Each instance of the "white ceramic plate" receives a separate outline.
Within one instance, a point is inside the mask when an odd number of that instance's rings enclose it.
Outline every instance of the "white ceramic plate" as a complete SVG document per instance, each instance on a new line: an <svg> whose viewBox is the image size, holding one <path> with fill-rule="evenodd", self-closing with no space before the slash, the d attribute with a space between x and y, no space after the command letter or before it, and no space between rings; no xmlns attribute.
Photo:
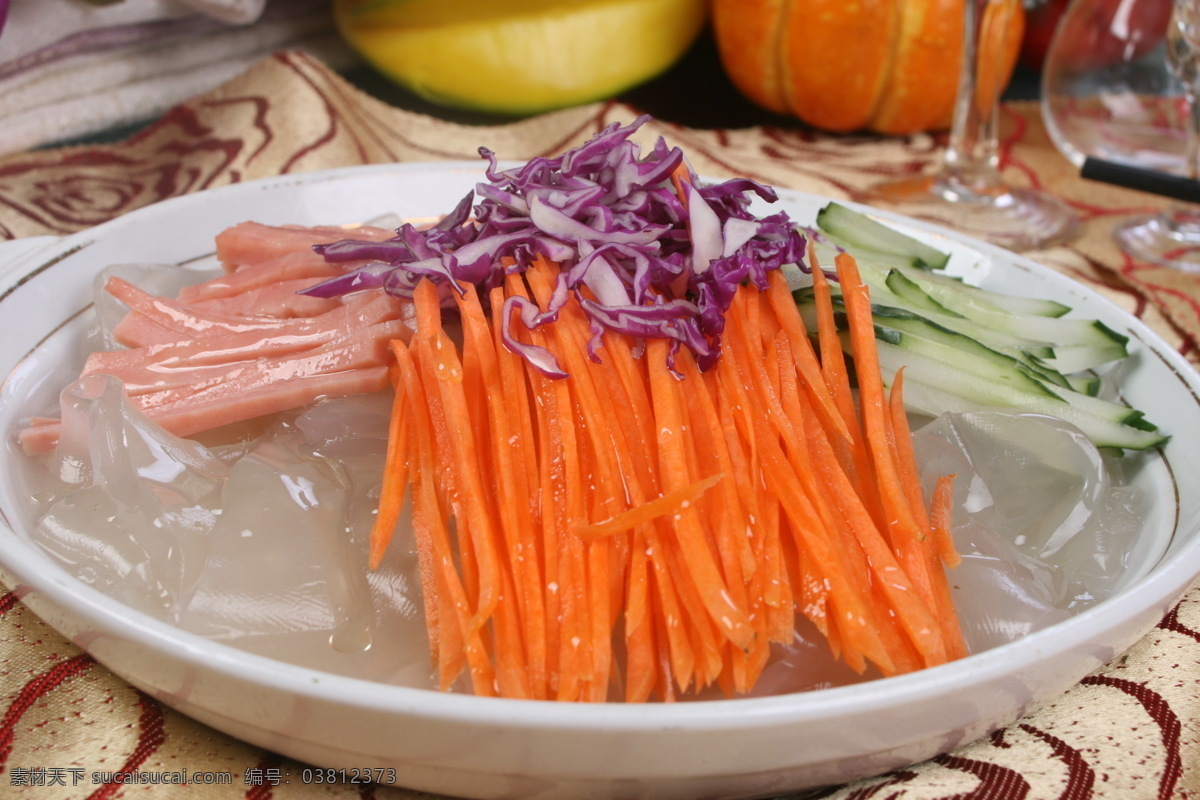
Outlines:
<svg viewBox="0 0 1200 800"><path fill-rule="evenodd" d="M901 677L799 695L672 705L588 706L480 698L374 684L273 661L199 638L125 607L71 577L26 538L27 517L12 477L17 457L10 443L0 455L0 574L10 587L31 587L24 600L33 610L129 682L185 714L246 741L316 765L348 768L393 767L402 786L471 797L711 797L773 794L875 774L933 756L984 735L1112 659L1152 628L1200 573L1200 381L1186 362L1143 325L1086 288L1022 257L881 211L877 213L952 251L951 269L993 289L1056 298L1132 337L1133 365L1123 395L1175 436L1136 478L1152 496L1146 546L1118 595L1050 629L948 665ZM119 262L186 263L212 252L213 236L226 226L249 219L278 224L355 223L389 212L408 218L428 218L449 209L482 177L482 166L437 164L356 168L245 183L160 203L71 237L0 249L0 374L8 375L0 397L0 431L12 431L32 395L58 391L52 363L91 302L91 279L102 267ZM782 205L800 222L811 223L823 198L782 191Z"/></svg>

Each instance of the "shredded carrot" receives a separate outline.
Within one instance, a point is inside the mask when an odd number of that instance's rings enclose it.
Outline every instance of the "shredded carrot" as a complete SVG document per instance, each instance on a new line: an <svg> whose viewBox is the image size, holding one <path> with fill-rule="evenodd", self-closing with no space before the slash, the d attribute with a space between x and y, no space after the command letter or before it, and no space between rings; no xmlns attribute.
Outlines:
<svg viewBox="0 0 1200 800"><path fill-rule="evenodd" d="M471 630L469 601L461 579L455 569L449 533L445 525L446 511L437 498L439 478L434 460L434 437L427 404L419 403L413 407L413 419L419 462L414 501L414 525L427 604L430 593L437 600L437 639L432 648L437 661L440 689L450 689L463 669L469 666L474 692L486 695L494 694L494 674L479 631ZM421 396L419 371L408 349L397 346L393 348L404 376L406 395L413 397Z"/></svg>
<svg viewBox="0 0 1200 800"><path fill-rule="evenodd" d="M814 303L817 311L818 337L822 377L850 433L849 440L832 442L839 459L877 522L882 522L883 516L878 506L877 493L873 491L874 472L858 418L840 337L835 319L830 285L816 256L815 250L810 244L809 257L813 278Z"/></svg>
<svg viewBox="0 0 1200 800"><path fill-rule="evenodd" d="M805 389L813 399L815 408L825 425L846 438L850 438L850 430L838 410L836 403L827 386L821 378L821 368L812 347L783 275L777 271L769 275L768 298L776 312L778 321L786 333L799 369L805 380Z"/></svg>
<svg viewBox="0 0 1200 800"><path fill-rule="evenodd" d="M683 561L706 609L722 635L744 649L753 642L754 632L744 610L734 604L706 538L699 516L694 508L683 508L676 516L674 528ZM683 423L683 403L678 382L667 365L668 345L664 339L652 339L647 344L647 356L650 373L650 388L658 430L657 438L660 470L666 490L671 491L683 488L691 482L686 463Z"/></svg>
<svg viewBox="0 0 1200 800"><path fill-rule="evenodd" d="M369 556L369 569L374 570L378 567L391 540L403 508L409 469L407 449L409 445L409 423L405 391L397 370L392 381L395 394L390 417L384 470L376 518L370 533ZM398 340L394 340L391 346L404 345Z"/></svg>
<svg viewBox="0 0 1200 800"><path fill-rule="evenodd" d="M594 539L608 536L618 532L632 529L673 513L698 499L710 488L722 479L723 475L717 474L702 479L669 493L630 508L604 520L579 529L576 534L586 539Z"/></svg>
<svg viewBox="0 0 1200 800"><path fill-rule="evenodd" d="M872 665L887 676L946 661L965 652L943 568L956 558L950 538L951 480L940 480L928 507L922 494L902 398L902 375L887 396L874 352L869 296L853 264L838 260L861 399L855 403L827 281L815 275L819 324L814 347L781 273L771 273L767 289L739 286L727 311L716 367L702 372L690 350L663 338L636 342L612 331L599 334L574 295L559 308L554 322L528 330L515 312L508 322L520 343L550 351L571 377L551 378L504 344L504 303L514 297L546 309L561 287L558 265L539 257L524 265L512 263L503 283L481 296L470 286L438 288L424 280L415 292L416 332L409 344L394 343L393 406L378 515L371 534L370 566L378 565L409 494L432 654L440 687L450 689L465 671L475 693L579 702L666 700L713 685L729 695L749 692L769 662L772 643L791 643L799 614L810 620L833 654L860 672ZM462 331L460 343L442 326L442 307L457 307ZM685 165L672 177L682 197L691 178Z"/></svg>
<svg viewBox="0 0 1200 800"><path fill-rule="evenodd" d="M931 513L931 527L935 537L939 554L946 566L953 568L961 562L961 557L958 553L950 536L951 518L951 508L953 500L953 486L956 476L951 474L939 477L935 485Z"/></svg>
<svg viewBox="0 0 1200 800"><path fill-rule="evenodd" d="M860 396L860 415L873 465L882 508L886 516L895 548L918 593L931 609L935 607L934 594L921 543L927 534L915 518L892 452L893 427L879 366L868 289L861 279L854 259L844 251L835 258L847 313Z"/></svg>
<svg viewBox="0 0 1200 800"><path fill-rule="evenodd" d="M841 471L830 441L817 426L809 425L810 441L815 463L820 465L821 484L841 516L841 528L853 537L871 569L877 602L882 602L882 613L893 613L906 641L910 641L917 652L928 654L934 660L944 655L945 648L938 634L938 626L931 610L921 601L903 567L889 546L885 535L875 523L862 499L856 495L849 477ZM889 648L899 668L912 660L907 655L908 648L895 644Z"/></svg>
<svg viewBox="0 0 1200 800"><path fill-rule="evenodd" d="M504 531L521 611L531 691L536 699L549 697L547 655L547 627L540 542L535 533L536 503L530 498L533 487L538 485L533 426L523 360L503 347L499 338L503 291L498 286L490 295L493 315L491 351L495 360L495 373L488 385L500 388L487 392L488 412L493 419L493 479L498 482L498 517ZM486 328L472 312L465 329L482 336ZM483 350L487 345L481 340L478 346Z"/></svg>
<svg viewBox="0 0 1200 800"><path fill-rule="evenodd" d="M417 331L418 350L432 378L431 385L426 387L426 395L435 394L445 414L450 458L448 469L452 472L457 492L456 518L460 532L465 528L472 550L472 560L478 570L478 594L471 628L481 629L499 602L502 591L502 583L492 516L487 511L475 433L463 384L463 371L456 346L442 328L440 307L436 287L426 279L415 288L414 301L419 317L427 329Z"/></svg>

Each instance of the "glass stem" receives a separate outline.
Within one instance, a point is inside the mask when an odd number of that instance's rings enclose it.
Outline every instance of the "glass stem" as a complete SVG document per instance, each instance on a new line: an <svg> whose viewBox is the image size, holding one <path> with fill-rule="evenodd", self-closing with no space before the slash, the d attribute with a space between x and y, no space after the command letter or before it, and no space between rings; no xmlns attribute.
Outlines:
<svg viewBox="0 0 1200 800"><path fill-rule="evenodd" d="M1169 33L1175 37L1168 45L1173 68L1182 85L1184 100L1187 106L1186 123L1185 174L1193 180L1200 178L1200 83L1200 51L1195 40L1197 12L1192 0L1175 0L1174 13L1170 24L1175 27ZM1171 236L1197 238L1200 234L1200 206L1173 201L1164 212L1166 227Z"/></svg>
<svg viewBox="0 0 1200 800"><path fill-rule="evenodd" d="M964 0L964 43L955 112L942 167L941 182L962 192L990 197L1004 191L999 171L998 98L989 86L980 92L979 55L983 25L990 0Z"/></svg>
<svg viewBox="0 0 1200 800"><path fill-rule="evenodd" d="M1188 107L1187 122L1188 126L1185 165L1187 176L1193 180L1200 179L1200 103L1197 98L1200 88L1197 84L1199 80L1185 84L1184 95Z"/></svg>

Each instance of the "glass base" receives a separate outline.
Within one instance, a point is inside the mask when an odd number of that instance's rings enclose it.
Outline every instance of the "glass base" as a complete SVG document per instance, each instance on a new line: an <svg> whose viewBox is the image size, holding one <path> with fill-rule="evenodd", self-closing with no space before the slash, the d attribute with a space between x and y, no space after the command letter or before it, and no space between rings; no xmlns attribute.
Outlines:
<svg viewBox="0 0 1200 800"><path fill-rule="evenodd" d="M1114 237L1121 248L1130 255L1141 260L1188 272L1200 272L1200 212L1186 209L1174 209L1158 214L1133 218L1119 225L1114 232Z"/></svg>
<svg viewBox="0 0 1200 800"><path fill-rule="evenodd" d="M986 241L1015 251L1036 250L1064 242L1074 237L1078 230L1078 218L1070 208L1048 194L994 183L970 184L950 176L940 175L897 180L878 184L868 191L867 202L886 205L898 212L940 223Z"/></svg>

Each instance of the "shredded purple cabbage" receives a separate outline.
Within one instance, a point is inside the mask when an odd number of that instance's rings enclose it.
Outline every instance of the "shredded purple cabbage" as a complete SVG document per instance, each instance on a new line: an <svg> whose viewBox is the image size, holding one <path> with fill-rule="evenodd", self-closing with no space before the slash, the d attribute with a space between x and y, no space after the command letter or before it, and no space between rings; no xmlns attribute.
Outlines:
<svg viewBox="0 0 1200 800"><path fill-rule="evenodd" d="M425 230L405 224L384 242L340 241L313 247L330 262L368 262L303 292L318 297L334 297L370 287L408 298L421 278L429 278L440 286L447 306L454 305L449 293L464 281L488 290L505 280L504 258L524 265L540 254L562 268L550 302L545 310L514 296L505 301L502 340L548 377L566 377L550 352L525 342L511 329L514 311L527 329L551 322L570 297L575 295L591 324L590 356L596 359L601 335L607 330L642 338L669 338L673 355L681 345L690 348L702 370L716 362L726 312L739 285L747 281L765 290L768 272L788 264L801 264L806 241L785 212L759 219L750 213L751 194L773 203L778 197L772 189L744 177L701 187L679 148L669 148L661 137L645 157L630 137L650 118L644 115L627 126L611 125L583 145L555 158L538 157L515 169L501 170L495 153L480 147L480 156L487 160L486 178L436 225ZM686 202L679 197L670 177L683 165L691 179L685 186Z"/></svg>

